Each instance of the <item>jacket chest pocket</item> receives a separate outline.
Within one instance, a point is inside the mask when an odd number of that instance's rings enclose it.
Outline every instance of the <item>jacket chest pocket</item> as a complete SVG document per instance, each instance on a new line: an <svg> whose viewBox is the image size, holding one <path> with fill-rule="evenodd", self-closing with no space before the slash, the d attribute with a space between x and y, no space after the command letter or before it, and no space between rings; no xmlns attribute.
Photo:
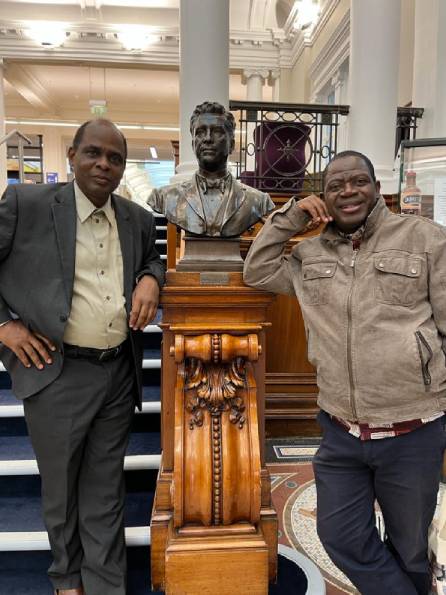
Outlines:
<svg viewBox="0 0 446 595"><path fill-rule="evenodd" d="M332 288L333 280L337 266L337 262L319 262L315 263L303 263L302 268L302 287L303 285L302 300L305 305L323 305L328 303L329 299L329 295Z"/></svg>
<svg viewBox="0 0 446 595"><path fill-rule="evenodd" d="M375 275L375 297L377 301L388 304L406 306L414 304L419 296L422 267L422 260L416 257L384 256L379 256L374 259Z"/></svg>

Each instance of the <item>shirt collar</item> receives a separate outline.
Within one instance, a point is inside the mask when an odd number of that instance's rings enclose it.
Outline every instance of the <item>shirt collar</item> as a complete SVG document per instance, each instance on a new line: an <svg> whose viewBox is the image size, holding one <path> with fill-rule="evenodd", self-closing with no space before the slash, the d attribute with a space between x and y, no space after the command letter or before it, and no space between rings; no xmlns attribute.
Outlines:
<svg viewBox="0 0 446 595"><path fill-rule="evenodd" d="M207 178L196 172L196 177L197 183L201 191L205 194L211 189L218 189L223 195L231 180L231 173L229 172L222 177L213 179Z"/></svg>
<svg viewBox="0 0 446 595"><path fill-rule="evenodd" d="M106 216L110 224L112 225L114 220L114 214L111 202L111 197L109 196L105 204L99 209L90 201L80 188L74 179L74 187L76 207L78 217L81 223L84 223L96 210L102 210Z"/></svg>

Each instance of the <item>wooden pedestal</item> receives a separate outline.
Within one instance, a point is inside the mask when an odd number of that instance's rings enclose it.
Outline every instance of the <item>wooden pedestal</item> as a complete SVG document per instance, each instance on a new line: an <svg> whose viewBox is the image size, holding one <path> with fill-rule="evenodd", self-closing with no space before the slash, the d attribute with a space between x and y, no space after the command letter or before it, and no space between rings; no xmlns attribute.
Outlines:
<svg viewBox="0 0 446 595"><path fill-rule="evenodd" d="M169 595L207 593L223 595L240 592L261 595L268 593L268 581L275 580L277 569L277 517L271 503L270 479L265 466L264 447L264 394L266 310L273 296L245 286L240 273L195 273L168 271L167 282L162 295L163 316L162 377L162 462L157 484L151 528L152 585L154 589L163 590Z"/></svg>

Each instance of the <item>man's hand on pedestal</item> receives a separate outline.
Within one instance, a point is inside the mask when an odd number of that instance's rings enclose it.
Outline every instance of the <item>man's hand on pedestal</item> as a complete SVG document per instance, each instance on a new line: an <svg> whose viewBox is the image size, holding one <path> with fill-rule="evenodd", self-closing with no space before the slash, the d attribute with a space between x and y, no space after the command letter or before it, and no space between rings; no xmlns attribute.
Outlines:
<svg viewBox="0 0 446 595"><path fill-rule="evenodd" d="M139 281L133 292L132 299L132 309L130 314L129 325L133 330L143 330L147 324L153 320L156 314L159 300L159 286L157 281L152 275L144 275Z"/></svg>

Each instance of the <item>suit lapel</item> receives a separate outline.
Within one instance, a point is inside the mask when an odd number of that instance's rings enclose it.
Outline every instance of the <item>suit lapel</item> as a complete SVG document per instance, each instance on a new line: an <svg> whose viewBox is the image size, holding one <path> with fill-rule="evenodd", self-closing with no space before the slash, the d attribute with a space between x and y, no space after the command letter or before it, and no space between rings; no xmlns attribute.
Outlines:
<svg viewBox="0 0 446 595"><path fill-rule="evenodd" d="M233 176L232 181L230 193L228 199L223 217L222 223L222 227L226 224L229 219L237 212L238 212L245 200L245 191L241 185L237 181Z"/></svg>
<svg viewBox="0 0 446 595"><path fill-rule="evenodd" d="M75 264L76 221L76 210L73 183L69 183L55 194L53 204L51 205L60 259L62 266L62 271L68 304L70 305L72 296L73 288Z"/></svg>
<svg viewBox="0 0 446 595"><path fill-rule="evenodd" d="M123 263L124 287L124 294L126 301L127 310L130 311L132 302L132 294L135 281L134 276L135 272L134 259L134 244L133 231L129 213L125 202L112 195L112 202L115 212L116 219L121 248Z"/></svg>
<svg viewBox="0 0 446 595"><path fill-rule="evenodd" d="M195 174L192 179L187 181L183 183L183 188L185 192L184 197L187 202L200 218L204 221L205 217L203 208L200 196L200 192L196 182Z"/></svg>

